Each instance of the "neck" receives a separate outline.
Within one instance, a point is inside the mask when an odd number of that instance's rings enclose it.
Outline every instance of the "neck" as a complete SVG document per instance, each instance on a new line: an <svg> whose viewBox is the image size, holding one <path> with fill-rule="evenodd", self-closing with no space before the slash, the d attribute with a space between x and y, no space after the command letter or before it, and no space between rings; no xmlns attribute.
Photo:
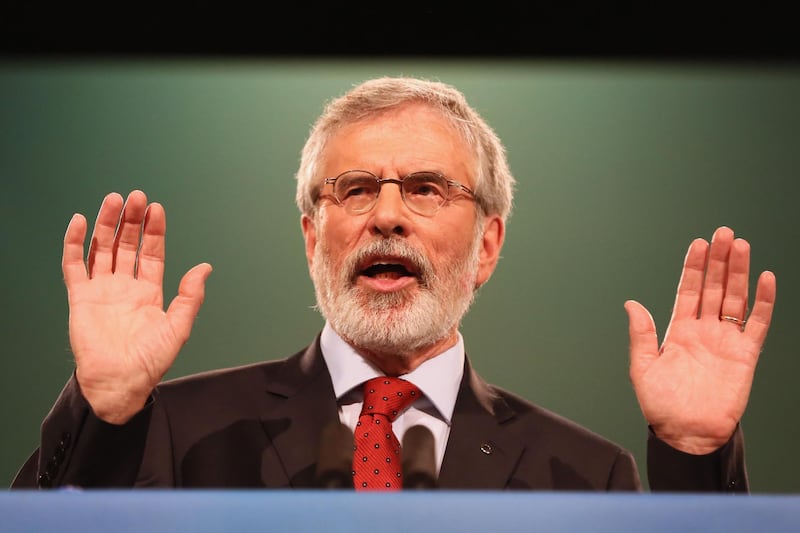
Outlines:
<svg viewBox="0 0 800 533"><path fill-rule="evenodd" d="M426 361L435 357L457 344L457 335L455 330L447 336L433 344L409 353L396 350L368 350L349 340L346 340L356 351L387 376L398 376L410 373Z"/></svg>

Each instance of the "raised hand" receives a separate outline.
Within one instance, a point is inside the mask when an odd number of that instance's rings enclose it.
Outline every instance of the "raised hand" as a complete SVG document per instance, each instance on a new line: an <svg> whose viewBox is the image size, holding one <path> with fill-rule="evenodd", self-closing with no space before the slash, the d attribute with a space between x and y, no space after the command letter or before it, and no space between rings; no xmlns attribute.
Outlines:
<svg viewBox="0 0 800 533"><path fill-rule="evenodd" d="M203 301L205 282L212 269L205 262L192 268L182 277L177 295L164 312L162 284L164 269L166 218L163 207L157 203L148 204L143 191L132 191L125 202L119 193L108 193L100 207L87 256L84 262L84 244L88 223L82 214L73 215L65 234L62 267L69 303L69 337L76 364L76 376L82 392L97 416L110 423L124 423L143 407L150 393L171 366L189 336L195 318Z"/></svg>
<svg viewBox="0 0 800 533"><path fill-rule="evenodd" d="M629 319L630 349L630 375L642 412L657 436L672 446L688 453L703 454L716 450L730 439L746 408L758 359L770 325L776 294L776 281L773 272L763 271L758 278L754 303L748 317L748 298L750 246L745 239L735 238L731 228L721 227L715 231L710 244L702 239L694 239L686 256L670 323L659 348L654 319L640 303L631 300L624 303Z"/></svg>

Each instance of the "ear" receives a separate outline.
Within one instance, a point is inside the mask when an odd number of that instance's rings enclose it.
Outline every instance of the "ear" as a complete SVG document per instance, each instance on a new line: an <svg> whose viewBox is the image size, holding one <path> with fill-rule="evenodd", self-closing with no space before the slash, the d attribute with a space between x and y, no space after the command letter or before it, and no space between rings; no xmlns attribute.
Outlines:
<svg viewBox="0 0 800 533"><path fill-rule="evenodd" d="M309 268L312 266L317 237L316 239L316 224L313 218L306 214L301 215L301 227L305 243L305 252Z"/></svg>
<svg viewBox="0 0 800 533"><path fill-rule="evenodd" d="M484 218L484 227L479 254L479 264L476 279L476 289L488 281L494 271L500 256L505 234L505 225L502 219L495 215Z"/></svg>

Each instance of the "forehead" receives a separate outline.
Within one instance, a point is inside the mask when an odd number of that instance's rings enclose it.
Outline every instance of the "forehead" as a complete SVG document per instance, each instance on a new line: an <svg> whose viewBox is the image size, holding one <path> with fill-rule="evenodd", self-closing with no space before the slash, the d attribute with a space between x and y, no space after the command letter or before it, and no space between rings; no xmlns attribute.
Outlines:
<svg viewBox="0 0 800 533"><path fill-rule="evenodd" d="M382 176L401 175L422 170L434 170L452 178L472 183L475 165L475 154L459 132L439 110L423 104L407 104L399 108L388 110L342 127L330 138L323 152L323 176L334 176L349 169L365 169Z"/></svg>

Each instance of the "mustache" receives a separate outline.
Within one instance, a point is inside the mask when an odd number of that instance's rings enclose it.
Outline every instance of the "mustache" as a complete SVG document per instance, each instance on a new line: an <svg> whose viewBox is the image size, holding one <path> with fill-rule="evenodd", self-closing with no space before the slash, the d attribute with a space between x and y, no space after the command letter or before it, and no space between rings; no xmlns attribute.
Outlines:
<svg viewBox="0 0 800 533"><path fill-rule="evenodd" d="M423 288L427 288L435 278L434 268L431 262L426 256L403 239L396 237L392 237L373 241L356 250L346 260L344 266L344 272L348 274L350 281L354 282L358 275L357 265L361 264L371 257L392 257L400 259L411 265L417 273L418 281Z"/></svg>

